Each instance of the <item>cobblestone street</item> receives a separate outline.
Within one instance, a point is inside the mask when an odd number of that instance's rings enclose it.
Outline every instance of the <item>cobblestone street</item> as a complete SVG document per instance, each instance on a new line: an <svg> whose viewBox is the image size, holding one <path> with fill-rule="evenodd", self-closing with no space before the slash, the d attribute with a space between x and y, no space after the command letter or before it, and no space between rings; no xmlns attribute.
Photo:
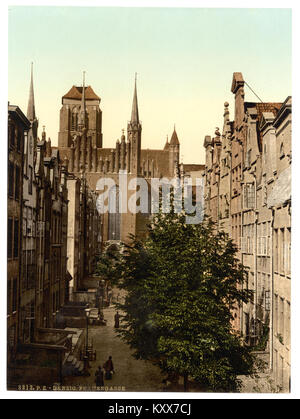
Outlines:
<svg viewBox="0 0 300 419"><path fill-rule="evenodd" d="M93 346L97 353L97 360L90 362L90 376L64 377L64 386L79 385L85 387L95 386L95 371L100 364L102 366L111 354L114 363L115 373L111 380L105 380L103 385L108 386L110 391L118 391L117 387L123 387L119 391L137 392L142 391L163 391L164 386L162 382L163 378L158 367L154 366L149 362L138 360L132 357L130 348L118 337L114 327L114 318L115 310L113 306L103 310L105 319L107 320L107 326L89 326L89 341L93 341Z"/></svg>

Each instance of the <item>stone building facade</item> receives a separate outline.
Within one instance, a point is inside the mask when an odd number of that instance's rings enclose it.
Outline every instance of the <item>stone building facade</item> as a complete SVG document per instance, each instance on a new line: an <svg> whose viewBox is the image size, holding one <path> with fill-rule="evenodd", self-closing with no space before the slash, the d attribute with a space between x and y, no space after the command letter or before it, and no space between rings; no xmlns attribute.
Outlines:
<svg viewBox="0 0 300 419"><path fill-rule="evenodd" d="M14 361L17 351L19 331L20 302L19 300L21 271L22 228L23 206L23 178L24 146L26 137L30 127L30 123L18 106L8 105L8 190L7 213L7 358L9 363Z"/></svg>
<svg viewBox="0 0 300 419"><path fill-rule="evenodd" d="M234 73L231 91L235 96L234 121L229 120L228 103L225 103L224 122L222 136L217 128L214 139L206 135L204 142L206 151L205 186L205 211L217 224L218 228L226 231L238 247L238 258L249 270L247 287L253 291L253 300L236 309L234 325L244 336L246 343L265 352L269 360L269 364L274 373L274 378L277 386L285 391L289 389L289 372L290 276L290 174L291 138L291 97L283 103L245 102L244 97L244 80L241 73ZM283 183L286 192L283 194L278 192ZM276 214L277 224L273 221ZM285 338L281 336L285 329ZM287 329L281 328L284 323ZM278 199L281 194L285 198ZM278 273L279 265L282 270Z"/></svg>
<svg viewBox="0 0 300 419"><path fill-rule="evenodd" d="M96 202L97 196L95 192L91 191L83 174L79 179L70 173L67 180L68 197L69 201L68 210L68 232L67 245L68 273L70 274L69 295L70 300L76 300L76 292L84 288L84 280L93 274L95 270L96 257L100 254L101 250L100 234L101 228L101 218L97 210Z"/></svg>

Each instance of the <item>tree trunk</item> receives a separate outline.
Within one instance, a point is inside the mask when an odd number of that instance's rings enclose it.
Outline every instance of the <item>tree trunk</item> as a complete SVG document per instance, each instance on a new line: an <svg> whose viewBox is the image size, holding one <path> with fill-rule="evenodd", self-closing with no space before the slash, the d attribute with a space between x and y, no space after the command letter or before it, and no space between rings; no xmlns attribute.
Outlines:
<svg viewBox="0 0 300 419"><path fill-rule="evenodd" d="M184 392L187 392L188 390L188 374L184 374Z"/></svg>

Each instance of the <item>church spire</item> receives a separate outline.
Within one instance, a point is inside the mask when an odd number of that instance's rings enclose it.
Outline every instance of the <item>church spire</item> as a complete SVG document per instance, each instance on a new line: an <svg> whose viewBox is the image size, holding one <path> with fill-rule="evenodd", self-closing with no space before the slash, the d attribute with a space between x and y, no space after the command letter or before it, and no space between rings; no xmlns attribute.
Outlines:
<svg viewBox="0 0 300 419"><path fill-rule="evenodd" d="M31 122L35 120L36 119L35 110L34 94L33 81L33 63L31 63L31 79L30 83L29 96L27 112L27 117Z"/></svg>
<svg viewBox="0 0 300 419"><path fill-rule="evenodd" d="M131 123L139 123L138 103L137 98L137 89L136 85L137 77L137 73L135 73L135 84L133 100L132 109L131 119Z"/></svg>

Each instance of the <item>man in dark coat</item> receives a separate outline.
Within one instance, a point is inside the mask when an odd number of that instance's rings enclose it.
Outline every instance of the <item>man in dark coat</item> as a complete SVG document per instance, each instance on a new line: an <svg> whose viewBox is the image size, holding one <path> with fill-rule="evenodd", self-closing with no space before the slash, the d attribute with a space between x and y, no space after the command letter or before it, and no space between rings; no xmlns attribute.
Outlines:
<svg viewBox="0 0 300 419"><path fill-rule="evenodd" d="M101 367L102 366L98 366L98 368L95 373L96 380L95 378L96 386L99 387L104 386L104 373Z"/></svg>
<svg viewBox="0 0 300 419"><path fill-rule="evenodd" d="M105 379L109 380L110 379L112 378L112 372L114 372L114 368L112 360L112 356L109 356L109 359L104 363L103 367L105 371Z"/></svg>
<svg viewBox="0 0 300 419"><path fill-rule="evenodd" d="M117 311L114 317L115 323L114 327L117 328L119 328L119 324L120 316L118 312Z"/></svg>

